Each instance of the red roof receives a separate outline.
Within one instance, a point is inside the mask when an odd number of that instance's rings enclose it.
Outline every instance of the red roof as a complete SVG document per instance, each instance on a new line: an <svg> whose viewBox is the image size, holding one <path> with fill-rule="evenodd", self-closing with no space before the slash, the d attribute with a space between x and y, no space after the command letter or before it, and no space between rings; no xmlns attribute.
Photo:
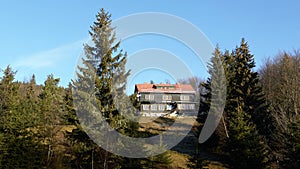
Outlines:
<svg viewBox="0 0 300 169"><path fill-rule="evenodd" d="M180 83L172 84L151 84L145 83L143 84L136 84L135 87L136 92L140 93L142 92L165 93L195 93L195 91L191 85L187 84L178 84Z"/></svg>

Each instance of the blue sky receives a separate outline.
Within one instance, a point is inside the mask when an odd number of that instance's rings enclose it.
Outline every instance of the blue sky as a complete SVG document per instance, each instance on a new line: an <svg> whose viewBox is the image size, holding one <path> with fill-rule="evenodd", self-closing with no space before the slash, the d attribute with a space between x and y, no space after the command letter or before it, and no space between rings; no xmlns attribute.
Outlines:
<svg viewBox="0 0 300 169"><path fill-rule="evenodd" d="M212 0L204 2L198 1L183 1L175 0L169 1L163 0L139 1L135 0L127 1L120 1L112 0L108 1L90 0L82 1L66 0L62 1L56 0L47 1L33 0L24 1L6 0L0 1L0 50L0 68L3 69L10 64L14 70L18 71L16 78L21 81L28 80L33 73L36 75L38 83L43 83L47 75L53 73L55 77L61 77L61 85L66 86L72 77L78 58L82 51L82 44L88 40L89 36L88 31L94 20L97 12L103 7L112 14L112 19L114 20L131 14L145 12L161 12L171 14L182 18L193 24L197 27L206 35L213 45L219 44L221 50L228 49L230 50L240 43L242 36L246 39L250 45L250 49L255 56L256 62L258 67L262 65L265 58L274 56L280 51L284 50L291 51L295 49L300 49L300 24L299 20L300 16L299 11L300 2L296 0L290 1L273 1L269 0L261 1L256 0L239 2L237 1L223 1ZM153 36L149 42L134 48L134 39L128 40L122 47L131 54L143 48L161 48L177 55L177 52L188 55L189 51L184 52L184 47L180 48L164 45L164 40L158 39L153 44ZM147 41L147 37L140 39L136 37L136 42ZM143 78L148 75L146 70L144 76L137 75ZM168 77L168 75L160 77L162 79Z"/></svg>

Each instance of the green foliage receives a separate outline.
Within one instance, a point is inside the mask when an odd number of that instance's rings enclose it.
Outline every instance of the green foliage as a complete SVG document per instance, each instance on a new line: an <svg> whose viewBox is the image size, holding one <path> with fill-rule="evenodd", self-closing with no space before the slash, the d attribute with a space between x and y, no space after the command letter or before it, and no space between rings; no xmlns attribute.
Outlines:
<svg viewBox="0 0 300 169"><path fill-rule="evenodd" d="M132 137L151 137L153 133L138 131L140 125L127 119L133 117L135 111L132 106L139 108L135 93L129 97L125 94L126 80L130 72L125 70L126 60L126 53L119 49L121 43L115 41L114 29L111 25L111 15L102 9L97 15L89 33L92 39L93 44L85 44L84 48L86 57L82 61L82 67L78 67L77 78L69 84L68 88L63 88L58 86L60 80L50 74L43 85L36 85L34 74L29 82L15 82L15 73L10 66L3 70L3 75L0 79L0 168L104 168L169 168L172 162L170 154L166 153L152 157L141 159L124 158L113 154L99 147L84 131L82 127L93 127L96 131L97 137L105 138L103 145L124 149L124 144L120 140L118 145L112 145L110 131L105 132L102 130L104 126L103 120L119 132ZM298 51L293 54L283 52L273 60L269 60L260 72L261 77L253 70L255 66L254 57L250 52L247 42L243 38L241 44L230 53L229 51L221 52L218 47L213 54L209 68L210 78L198 88L199 79L191 79L183 80L182 83L191 83L201 93L199 113L211 113L215 115L221 112L220 105L224 104L222 93L227 92L224 117L213 137L210 141L215 143L203 145L215 146L219 153L229 159L232 168L267 168L275 164L279 168L297 168L300 163L300 126L299 107L300 99L299 91L300 55ZM195 157L192 161L191 167L201 167L206 166L202 158ZM197 121L205 122L205 115ZM224 72L227 79L219 78ZM78 116L84 120L79 121ZM141 153L150 153L146 151Z"/></svg>
<svg viewBox="0 0 300 169"><path fill-rule="evenodd" d="M111 15L103 9L96 15L96 20L91 27L90 35L92 39L93 44L85 44L85 58L82 59L83 66L78 68L77 79L73 81L73 88L75 92L73 94L76 105L75 106L77 113L81 119L80 124L73 123L78 127L69 135L73 146L78 148L82 152L86 152L84 156L77 156L75 151L75 161L80 161L79 167L88 161L95 163L95 167L100 165L104 168L116 168L118 163L123 159L119 157L107 152L100 148L88 138L86 134L82 131L82 127L91 129L95 133L93 137L101 137L107 140L101 139L103 145L112 146L116 146L116 148L122 148L122 143L119 145L110 145L110 131L105 132L102 128L106 125L104 122L108 122L114 129L123 134L134 134L137 128L135 124L123 117L127 115L133 116L134 111L130 107L130 99L125 95L126 83L129 72L125 70L126 58L126 53L118 49L120 45L120 42L115 42L115 36L114 29L111 25ZM97 152L92 157L90 152ZM98 157L100 160L95 161Z"/></svg>
<svg viewBox="0 0 300 169"><path fill-rule="evenodd" d="M299 118L297 122L293 122L288 126L290 131L290 135L288 136L287 136L289 140L289 145L288 143L285 147L288 151L289 152L285 154L285 161L282 162L282 166L285 168L298 168L298 167L300 163L300 123Z"/></svg>
<svg viewBox="0 0 300 169"><path fill-rule="evenodd" d="M104 118L113 128L126 135L136 137L141 137L148 136L149 133L138 132L139 125L135 122L132 122L126 118L133 117L134 110L131 105L129 97L125 95L126 83L129 72L125 70L126 58L126 53L118 49L121 42L115 42L115 37L114 28L111 27L111 15L102 9L96 16L96 20L89 33L90 33L93 43L92 45L85 44L85 50L86 58L82 60L84 67L78 67L77 79L72 82L67 89L58 86L60 80L50 74L43 85L37 85L33 76L30 82L14 82L15 72L9 67L3 72L4 76L0 78L0 168L115 168L125 168L129 166L136 168L143 168L143 162L151 163L152 168L159 166L164 167L170 164L170 156L166 154L160 155L146 159L138 159L138 160L121 157L108 152L101 148L84 132L83 127L91 125L100 133L97 137L103 137L108 139L104 142L107 146L117 146L111 145L109 133L102 132L103 123L98 123ZM79 123L77 115L86 117ZM124 143L120 143L116 148L121 148ZM129 160L130 165L123 164ZM81 102L76 102L76 99L81 99ZM76 106L72 103L78 103Z"/></svg>
<svg viewBox="0 0 300 169"><path fill-rule="evenodd" d="M237 109L237 112L232 113L232 116L228 123L229 133L229 138L227 147L232 163L235 168L254 168L252 167L261 168L266 168L267 158L267 152L262 138L259 134L255 126L249 119L250 119L244 111L240 105Z"/></svg>
<svg viewBox="0 0 300 169"><path fill-rule="evenodd" d="M138 110L140 109L140 103L137 99L137 93L135 93L129 96L130 98L130 100L133 106Z"/></svg>
<svg viewBox="0 0 300 169"><path fill-rule="evenodd" d="M260 86L257 72L252 71L255 66L253 57L250 53L248 45L243 38L241 44L231 53L228 52L222 53L216 48L209 71L211 76L206 83L202 84L205 90L202 94L202 100L200 110L204 112L214 112L223 111L215 109L221 105L223 100L219 100L221 91L212 91L212 89L223 84L227 84L227 92L225 110L224 109L225 120L219 127L223 126L225 134L221 134L217 129L217 133L219 140L219 146L222 146L226 153L223 154L228 154L233 166L236 168L254 168L252 167L265 168L267 165L268 158L265 139L272 131L272 119L269 114L265 101L264 95ZM221 65L217 60L221 61L224 68L224 72L226 76L226 80L220 80L219 76L220 68L216 65ZM211 105L212 101L211 98L218 99L213 101L218 105ZM214 82L214 78L219 80Z"/></svg>
<svg viewBox="0 0 300 169"><path fill-rule="evenodd" d="M57 86L60 80L55 78L54 77L53 75L49 75L45 82L45 83L39 96L40 100L39 105L40 103L40 109L42 110L40 115L42 123L39 126L40 136L44 145L47 147L47 157L45 161L44 160L44 165L48 167L52 167L56 165L54 161L58 160L55 158L59 155L55 153L55 149L58 148L59 141L54 138L57 136L61 129L60 125L62 121L62 119L64 115L63 98L61 93L63 93L63 89Z"/></svg>
<svg viewBox="0 0 300 169"><path fill-rule="evenodd" d="M173 162L169 153L170 152L167 152L154 156L141 160L141 163L142 167L140 168L146 168L144 169L148 168L159 169L168 168L169 165Z"/></svg>
<svg viewBox="0 0 300 169"><path fill-rule="evenodd" d="M19 101L18 94L18 88L19 88L18 84L13 82L14 81L15 71L14 73L9 65L4 71L4 75L1 79L0 84L0 97L1 101L0 114L0 131L1 131L8 134L12 134L17 131L19 126L18 126L16 122L20 119L20 115L17 111L18 106L20 99Z"/></svg>
<svg viewBox="0 0 300 169"><path fill-rule="evenodd" d="M69 125L79 125L79 122L77 118L76 112L73 101L72 90L72 85L73 84L69 83L68 88L65 89L66 93L63 99L65 104L65 111L63 119L64 120L64 124Z"/></svg>
<svg viewBox="0 0 300 169"><path fill-rule="evenodd" d="M45 157L43 153L43 146L37 141L35 133L31 130L36 124L36 112L39 110L37 106L37 101L34 92L35 83L33 78L30 83L26 88L26 95L22 97L20 93L20 83L14 82L15 71L14 73L9 66L4 70L4 75L1 79L1 83L0 87L1 91L1 99L0 104L2 105L0 120L1 120L0 135L0 165L3 168L37 168L42 165L43 157Z"/></svg>
<svg viewBox="0 0 300 169"><path fill-rule="evenodd" d="M233 163L236 168L250 168L254 167L263 168L267 167L267 153L266 144L264 141L263 136L267 136L272 132L272 128L265 124L272 124L266 105L264 101L264 96L258 82L258 78L257 73L252 70L255 66L253 55L250 54L248 45L243 38L239 48L238 46L232 54L233 58L228 58L229 62L228 74L232 77L229 80L230 89L228 95L229 97L225 109L227 117L226 117L228 124L229 136L227 148L232 159Z"/></svg>

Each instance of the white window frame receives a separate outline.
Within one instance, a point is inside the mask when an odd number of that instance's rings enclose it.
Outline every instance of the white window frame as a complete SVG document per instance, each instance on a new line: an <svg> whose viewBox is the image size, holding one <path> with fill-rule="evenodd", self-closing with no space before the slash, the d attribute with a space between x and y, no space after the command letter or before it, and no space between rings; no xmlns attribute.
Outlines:
<svg viewBox="0 0 300 169"><path fill-rule="evenodd" d="M150 106L147 104L143 104L142 107L143 111L149 111L150 110Z"/></svg>
<svg viewBox="0 0 300 169"><path fill-rule="evenodd" d="M195 104L189 104L189 110L194 110L195 108Z"/></svg>
<svg viewBox="0 0 300 169"><path fill-rule="evenodd" d="M152 94L145 94L145 100L154 100L154 95Z"/></svg>
<svg viewBox="0 0 300 169"><path fill-rule="evenodd" d="M190 96L188 95L180 95L180 100L187 101L191 100L190 99Z"/></svg>
<svg viewBox="0 0 300 169"><path fill-rule="evenodd" d="M188 110L188 104L180 104L177 106L179 106L181 110Z"/></svg>
<svg viewBox="0 0 300 169"><path fill-rule="evenodd" d="M159 107L155 104L152 104L150 105L151 111L157 111L157 107Z"/></svg>
<svg viewBox="0 0 300 169"><path fill-rule="evenodd" d="M164 94L162 97L162 98L164 101L168 100L172 100L172 95L168 95Z"/></svg>
<svg viewBox="0 0 300 169"><path fill-rule="evenodd" d="M164 111L166 107L164 104L159 104L159 109L160 111Z"/></svg>

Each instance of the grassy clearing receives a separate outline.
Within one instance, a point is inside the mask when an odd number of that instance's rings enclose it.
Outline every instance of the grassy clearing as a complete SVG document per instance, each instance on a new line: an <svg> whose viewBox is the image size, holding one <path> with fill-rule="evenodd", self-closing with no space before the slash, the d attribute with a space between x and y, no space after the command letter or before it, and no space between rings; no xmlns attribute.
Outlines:
<svg viewBox="0 0 300 169"><path fill-rule="evenodd" d="M189 168L188 164L191 162L189 162L190 156L184 154L178 153L179 152L169 150L168 153L169 153L172 160L173 160L172 164L170 164L170 168L186 169L190 169Z"/></svg>
<svg viewBox="0 0 300 169"><path fill-rule="evenodd" d="M216 161L206 160L198 161L199 166L194 165L196 161L192 162L192 158L195 154L198 140L192 133L197 133L199 124L195 119L191 117L181 118L167 118L161 117L157 118L149 117L141 117L140 122L140 131L147 131L153 134L160 134L164 131L168 130L175 120L179 120L181 124L191 126L191 131L187 137L180 143L176 146L174 150L169 150L168 152L173 162L171 163L169 168L180 169L200 168L215 169L227 169L226 165L220 162ZM174 130L175 133L177 129L178 131L183 129L179 127ZM205 156L200 158L206 159Z"/></svg>

